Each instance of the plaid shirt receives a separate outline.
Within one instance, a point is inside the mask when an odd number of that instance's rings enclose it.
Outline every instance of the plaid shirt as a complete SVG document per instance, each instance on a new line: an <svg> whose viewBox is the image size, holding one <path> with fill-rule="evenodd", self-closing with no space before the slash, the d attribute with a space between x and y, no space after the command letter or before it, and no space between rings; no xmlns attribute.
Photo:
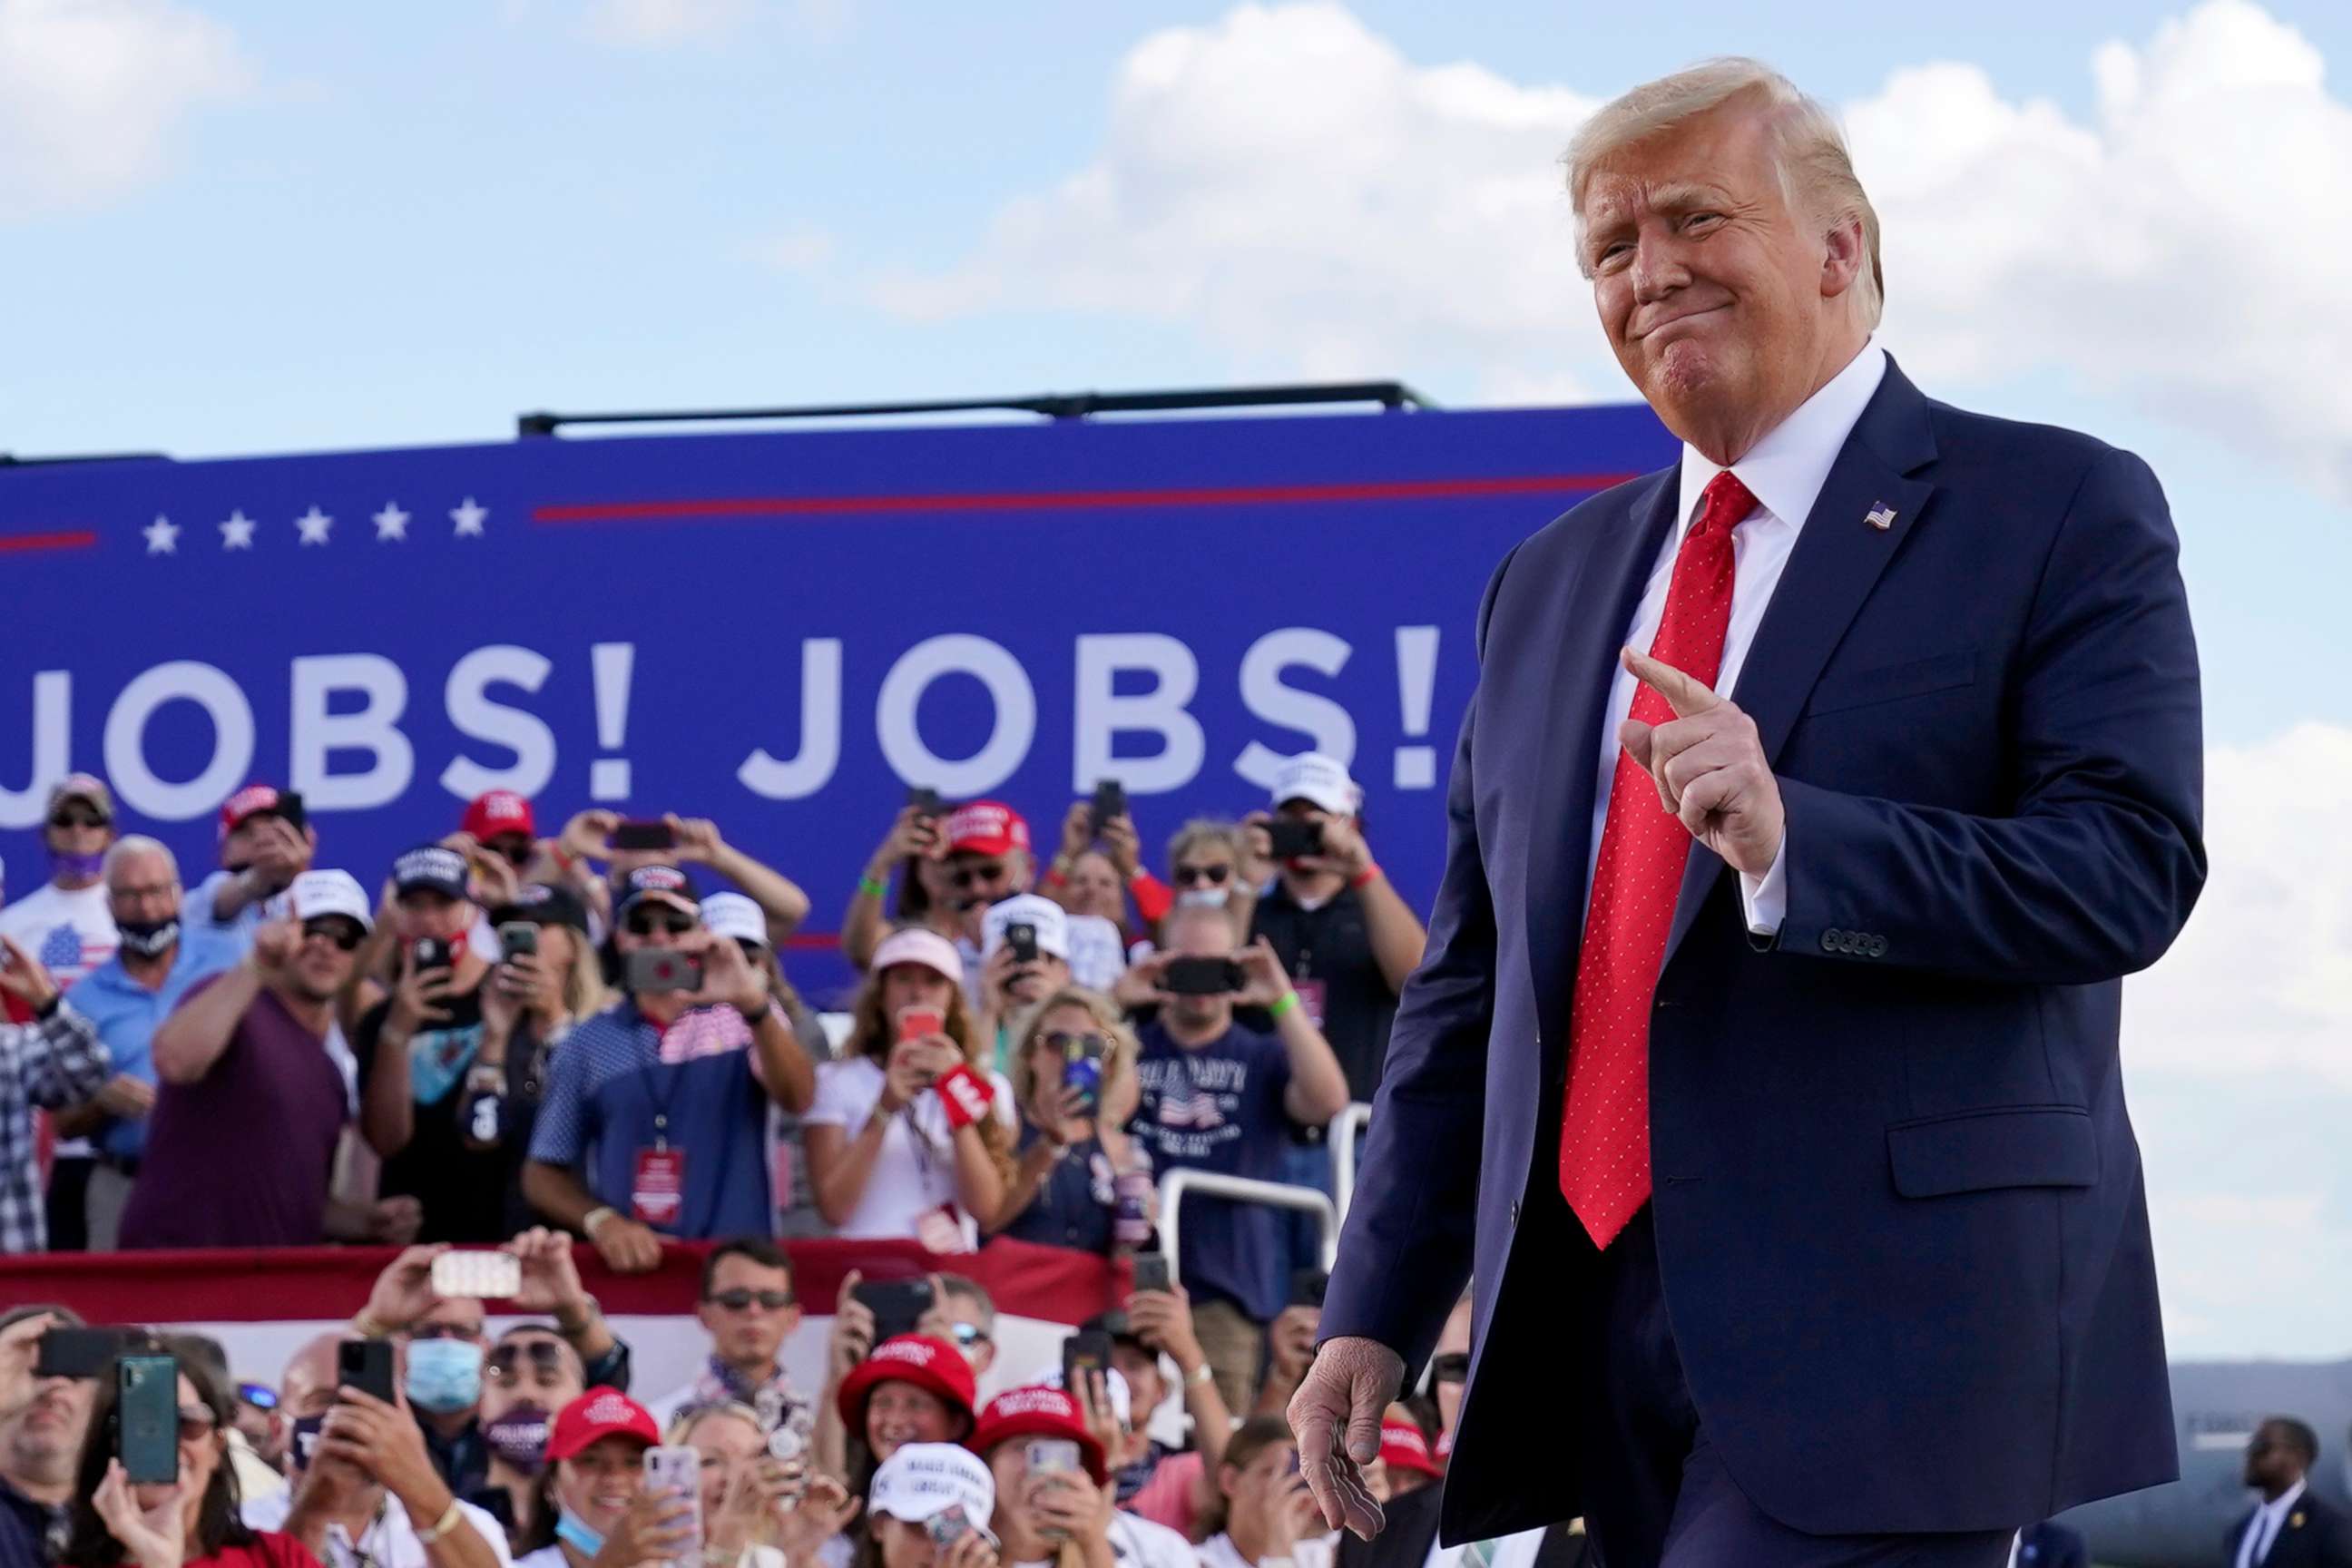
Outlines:
<svg viewBox="0 0 2352 1568"><path fill-rule="evenodd" d="M28 1024L0 1023L0 1254L37 1253L46 1250L47 1235L33 1113L35 1106L57 1110L86 1101L109 1081L111 1058L92 1024L62 1004L45 1019Z"/></svg>

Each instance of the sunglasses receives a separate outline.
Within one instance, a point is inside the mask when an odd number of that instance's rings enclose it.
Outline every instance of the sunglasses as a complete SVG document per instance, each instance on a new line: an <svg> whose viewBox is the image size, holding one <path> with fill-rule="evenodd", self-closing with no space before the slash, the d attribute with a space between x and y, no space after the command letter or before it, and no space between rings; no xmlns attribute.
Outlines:
<svg viewBox="0 0 2352 1568"><path fill-rule="evenodd" d="M279 1402L276 1392L265 1385L245 1382L237 1386L238 1399L261 1410L276 1410Z"/></svg>
<svg viewBox="0 0 2352 1568"><path fill-rule="evenodd" d="M107 824L107 819L91 812L62 810L48 817L47 826L56 829L91 828L104 827Z"/></svg>
<svg viewBox="0 0 2352 1568"><path fill-rule="evenodd" d="M730 1311L742 1311L756 1304L764 1310L777 1310L792 1306L796 1299L793 1292L766 1289L755 1290L738 1288L714 1293L704 1298L706 1301Z"/></svg>
<svg viewBox="0 0 2352 1568"><path fill-rule="evenodd" d="M632 912L625 922L625 929L630 934L642 937L662 932L673 936L682 936L697 929L697 921L680 912L672 911L667 913L640 910Z"/></svg>
<svg viewBox="0 0 2352 1568"><path fill-rule="evenodd" d="M953 885L961 889L968 889L978 885L992 884L1010 879L1010 868L1002 861L993 863L960 868L950 873L950 879Z"/></svg>
<svg viewBox="0 0 2352 1568"><path fill-rule="evenodd" d="M975 1344L990 1342L992 1337L989 1332L977 1324L965 1322L957 1322L950 1326L951 1333L959 1346L968 1347Z"/></svg>
<svg viewBox="0 0 2352 1568"><path fill-rule="evenodd" d="M498 856L520 870L529 867L535 856L535 847L530 839L520 839L509 842L495 842L483 846L488 852Z"/></svg>
<svg viewBox="0 0 2352 1568"><path fill-rule="evenodd" d="M1075 1033L1056 1031L1042 1036L1042 1043L1051 1051L1067 1060L1087 1058L1099 1058L1107 1054L1109 1044L1102 1035L1096 1033Z"/></svg>
<svg viewBox="0 0 2352 1568"><path fill-rule="evenodd" d="M1469 1361L1467 1354L1460 1352L1451 1352L1434 1357L1431 1363L1431 1376L1434 1383L1461 1383L1466 1381Z"/></svg>
<svg viewBox="0 0 2352 1568"><path fill-rule="evenodd" d="M341 917L321 917L303 923L302 931L304 939L324 938L344 952L356 951L363 940L363 934L354 923Z"/></svg>
<svg viewBox="0 0 2352 1568"><path fill-rule="evenodd" d="M528 1360L530 1372L541 1379L561 1374L564 1365L562 1349L553 1342L542 1339L504 1344L493 1351L485 1363L492 1378L502 1382L517 1380L521 1363Z"/></svg>
<svg viewBox="0 0 2352 1568"><path fill-rule="evenodd" d="M178 1436L181 1442L196 1442L207 1436L217 1427L216 1415L208 1407L201 1405L180 1406L177 1411Z"/></svg>
<svg viewBox="0 0 2352 1568"><path fill-rule="evenodd" d="M1233 871L1231 865L1195 866L1177 865L1172 869L1172 878L1177 886L1182 887L1199 884L1222 885L1227 881Z"/></svg>

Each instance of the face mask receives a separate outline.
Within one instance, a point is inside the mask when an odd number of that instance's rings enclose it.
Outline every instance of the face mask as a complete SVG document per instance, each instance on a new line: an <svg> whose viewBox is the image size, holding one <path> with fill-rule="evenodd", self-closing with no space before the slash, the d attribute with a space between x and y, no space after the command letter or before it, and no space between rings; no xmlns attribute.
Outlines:
<svg viewBox="0 0 2352 1568"><path fill-rule="evenodd" d="M70 854L51 850L49 859L54 873L76 879L89 879L100 876L103 866L103 854Z"/></svg>
<svg viewBox="0 0 2352 1568"><path fill-rule="evenodd" d="M534 1476L543 1468L550 1432L549 1413L537 1405L520 1403L482 1430L491 1452L510 1466Z"/></svg>
<svg viewBox="0 0 2352 1568"><path fill-rule="evenodd" d="M307 1470L322 1429L325 1417L321 1415L303 1418L294 1422L288 1452L292 1467L299 1471Z"/></svg>
<svg viewBox="0 0 2352 1568"><path fill-rule="evenodd" d="M1228 904L1232 890L1230 886L1220 884L1188 889L1179 894L1176 900L1177 906L1186 908L1223 908Z"/></svg>
<svg viewBox="0 0 2352 1568"><path fill-rule="evenodd" d="M124 921L118 920L116 923L121 949L133 956L144 958L157 956L169 949L178 939L181 924L176 918L157 921Z"/></svg>
<svg viewBox="0 0 2352 1568"><path fill-rule="evenodd" d="M405 1389L410 1402L434 1414L449 1414L471 1406L479 1397L484 1355L480 1345L455 1338L414 1341L408 1348Z"/></svg>
<svg viewBox="0 0 2352 1568"><path fill-rule="evenodd" d="M558 1540L572 1546L583 1556L593 1558L602 1551L605 1538L602 1533L595 1531L567 1507L560 1507L559 1519L555 1531Z"/></svg>

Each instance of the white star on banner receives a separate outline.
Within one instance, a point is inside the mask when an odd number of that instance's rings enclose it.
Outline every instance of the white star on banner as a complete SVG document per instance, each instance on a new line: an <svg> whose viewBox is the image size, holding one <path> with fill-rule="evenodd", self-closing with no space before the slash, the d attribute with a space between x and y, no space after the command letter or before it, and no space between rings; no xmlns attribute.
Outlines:
<svg viewBox="0 0 2352 1568"><path fill-rule="evenodd" d="M179 526L171 522L166 516L160 514L142 531L147 543L147 552L150 555L176 552L176 541L181 530Z"/></svg>
<svg viewBox="0 0 2352 1568"><path fill-rule="evenodd" d="M314 503L303 516L296 520L301 545L326 545L329 542L329 531L333 521Z"/></svg>
<svg viewBox="0 0 2352 1568"><path fill-rule="evenodd" d="M405 529L412 516L401 510L395 501L387 501L385 507L372 517L377 531L376 537L378 542L394 541L405 542Z"/></svg>
<svg viewBox="0 0 2352 1568"><path fill-rule="evenodd" d="M452 509L449 514L455 524L455 537L482 537L484 533L484 523L489 512L468 495L457 508Z"/></svg>
<svg viewBox="0 0 2352 1568"><path fill-rule="evenodd" d="M240 510L233 510L232 516L218 525L223 537L223 550L251 550L257 521L245 516Z"/></svg>

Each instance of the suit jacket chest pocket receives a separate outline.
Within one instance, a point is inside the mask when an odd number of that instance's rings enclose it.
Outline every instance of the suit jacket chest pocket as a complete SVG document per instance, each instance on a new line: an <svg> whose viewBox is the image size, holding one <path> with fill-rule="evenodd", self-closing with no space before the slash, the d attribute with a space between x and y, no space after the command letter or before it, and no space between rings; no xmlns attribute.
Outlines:
<svg viewBox="0 0 2352 1568"><path fill-rule="evenodd" d="M1908 701L1973 686L1977 679L1978 651L1971 647L1869 665L1849 671L1832 670L1818 683L1803 709L1803 718L1813 721L1831 714Z"/></svg>

